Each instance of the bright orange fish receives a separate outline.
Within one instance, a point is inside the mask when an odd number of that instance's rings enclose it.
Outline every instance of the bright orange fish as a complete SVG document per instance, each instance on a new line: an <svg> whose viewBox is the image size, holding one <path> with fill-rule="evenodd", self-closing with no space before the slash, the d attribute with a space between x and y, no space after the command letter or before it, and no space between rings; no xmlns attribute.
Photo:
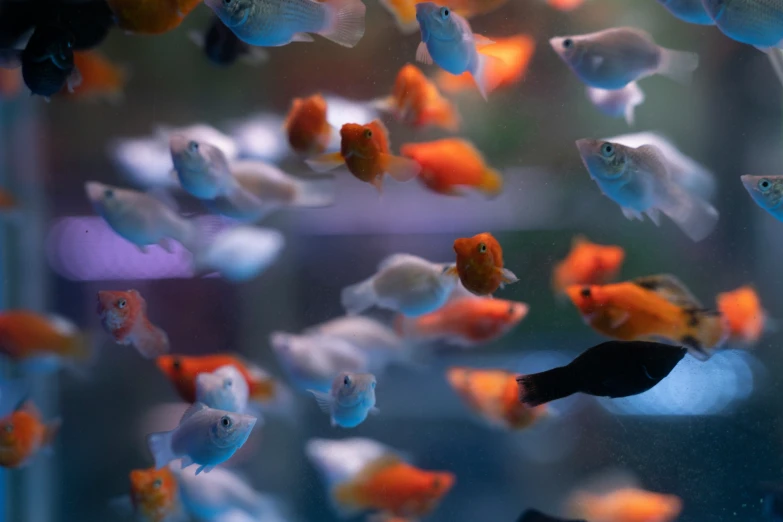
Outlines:
<svg viewBox="0 0 783 522"><path fill-rule="evenodd" d="M169 340L166 332L152 324L147 317L147 303L137 290L130 290L126 291L98 291L98 311L102 325L118 344L125 345L133 345L144 358L152 358L169 352Z"/></svg>
<svg viewBox="0 0 783 522"><path fill-rule="evenodd" d="M32 402L28 400L21 405L12 413L8 416L0 419L0 466L8 468L17 468L25 466L40 450L49 450L59 430L61 424L60 420L56 419L45 425L41 421L40 413Z"/></svg>
<svg viewBox="0 0 783 522"><path fill-rule="evenodd" d="M316 157L306 161L315 171L327 171L344 164L353 175L360 180L374 185L380 193L382 189L382 179L384 174L388 174L397 181L404 182L411 180L419 174L420 168L416 162L407 158L391 155L387 129L379 119L365 125L353 124L344 124L340 132L341 138L341 151Z"/></svg>
<svg viewBox="0 0 783 522"><path fill-rule="evenodd" d="M529 427L549 413L546 405L537 406L532 408L519 401L519 389L516 379L518 375L502 370L483 370L460 367L452 367L447 370L447 379L452 387L466 404L492 425L513 430L521 430Z"/></svg>
<svg viewBox="0 0 783 522"><path fill-rule="evenodd" d="M425 186L436 193L455 196L463 194L463 188L475 189L490 196L497 196L503 189L503 178L499 172L486 165L485 161L481 153L469 142L463 139L451 138L422 143L414 143L406 144L401 147L401 154L416 161L421 167L421 172L418 178Z"/></svg>
<svg viewBox="0 0 783 522"><path fill-rule="evenodd" d="M552 7L561 11L571 11L576 9L582 5L585 0L547 0L548 4Z"/></svg>
<svg viewBox="0 0 783 522"><path fill-rule="evenodd" d="M367 465L357 476L336 486L333 491L334 500L345 512L353 512L369 510L380 511L399 517L417 517L424 516L432 512L455 482L455 474L448 472L432 472L419 469L400 460L395 456L385 456Z"/></svg>
<svg viewBox="0 0 783 522"><path fill-rule="evenodd" d="M10 100L16 97L21 92L23 84L21 69L10 69L0 68L0 100Z"/></svg>
<svg viewBox="0 0 783 522"><path fill-rule="evenodd" d="M448 273L458 274L463 286L472 293L483 296L490 295L505 284L511 284L517 282L518 278L509 270L503 267L503 259L502 248L495 238L489 233L482 233L470 238L460 238L455 241L453 246L456 253L456 267L449 268Z"/></svg>
<svg viewBox="0 0 783 522"><path fill-rule="evenodd" d="M291 107L284 125L291 148L299 154L319 154L324 152L328 146L335 130L327 121L327 102L320 93L306 98L294 98Z"/></svg>
<svg viewBox="0 0 783 522"><path fill-rule="evenodd" d="M655 493L633 488L623 488L601 495L597 495L581 492L576 494L570 502L570 508L572 516L583 518L592 522L671 522L677 519L682 510L682 501L679 496Z"/></svg>
<svg viewBox="0 0 783 522"><path fill-rule="evenodd" d="M702 360L709 357L711 351L723 343L727 332L725 322L718 312L705 309L701 304L679 280L670 275L655 275L636 279L631 281L600 286L595 285L589 286L574 285L567 288L566 293L582 315L585 322L604 335L620 340L650 340L661 339L686 346L693 355Z"/></svg>
<svg viewBox="0 0 783 522"><path fill-rule="evenodd" d="M153 467L146 469L136 469L131 471L129 475L130 483L130 495L116 499L113 503L117 508L130 513L138 520L145 522L178 522L186 520L179 498L177 478L167 466L158 470Z"/></svg>
<svg viewBox="0 0 783 522"><path fill-rule="evenodd" d="M729 331L729 342L744 345L753 345L759 340L765 329L768 317L766 312L763 308L757 293L752 286L746 285L730 292L721 293L716 297L717 307L727 322Z"/></svg>
<svg viewBox="0 0 783 522"><path fill-rule="evenodd" d="M531 36L524 34L520 34L504 38L489 38L496 43L479 48L479 53L500 59L487 61L487 65L489 69L486 73L489 85L497 85L496 89L517 84L524 78L536 48L535 41ZM473 76L468 72L458 75L453 75L445 71L439 71L436 81L444 92L452 93L476 89L476 84Z"/></svg>
<svg viewBox="0 0 783 522"><path fill-rule="evenodd" d="M416 18L416 5L421 0L381 0L381 4L393 15L400 30L405 33L411 33L417 31L419 28ZM451 0L448 4L452 11L461 16L467 18L491 12L501 7L506 4L509 0Z"/></svg>
<svg viewBox="0 0 783 522"><path fill-rule="evenodd" d="M258 402L265 403L275 398L279 385L273 377L260 368L248 362L238 355L224 354L213 354L215 355L195 356L169 355L158 357L155 362L159 368L175 386L182 399L188 402L194 402L196 398L196 378L199 373L210 373L219 368L226 365L233 365L242 373L249 387L250 399Z"/></svg>
<svg viewBox="0 0 783 522"><path fill-rule="evenodd" d="M74 63L81 77L81 82L69 91L68 87L63 87L62 94L70 97L84 99L103 98L116 103L123 98L123 90L127 81L127 74L125 70L109 61L104 55L96 51L76 51L74 55Z"/></svg>
<svg viewBox="0 0 783 522"><path fill-rule="evenodd" d="M552 278L552 284L556 294L564 294L568 286L575 285L598 285L607 283L615 279L625 258L625 253L622 247L616 246L606 246L592 243L581 235L575 237L572 241L571 251L566 258L555 265Z"/></svg>
<svg viewBox="0 0 783 522"><path fill-rule="evenodd" d="M115 15L118 27L129 32L143 34L161 34L175 29L193 9L200 4L203 0L106 0L109 6Z"/></svg>
<svg viewBox="0 0 783 522"><path fill-rule="evenodd" d="M0 313L0 352L15 361L22 363L34 370L54 370L64 361L83 361L89 359L91 353L87 339L71 321L58 316L46 316L23 310L13 310Z"/></svg>
<svg viewBox="0 0 783 522"><path fill-rule="evenodd" d="M524 303L489 298L463 297L451 300L434 312L413 318L398 315L395 324L397 332L402 337L435 341L442 340L452 344L469 347L494 341L507 333L527 315L529 307Z"/></svg>
<svg viewBox="0 0 783 522"><path fill-rule="evenodd" d="M436 86L415 65L407 64L400 69L396 79L391 96L378 100L375 104L379 109L390 112L398 121L416 128L431 126L439 127L450 132L459 131L460 117L455 106L441 95Z"/></svg>

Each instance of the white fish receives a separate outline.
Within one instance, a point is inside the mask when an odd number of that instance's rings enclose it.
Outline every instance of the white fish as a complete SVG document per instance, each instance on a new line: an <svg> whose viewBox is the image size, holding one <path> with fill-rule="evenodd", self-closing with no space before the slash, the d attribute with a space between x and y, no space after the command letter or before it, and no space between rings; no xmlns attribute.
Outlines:
<svg viewBox="0 0 783 522"><path fill-rule="evenodd" d="M182 458L181 466L183 469L194 464L199 465L195 473L210 472L219 464L229 459L247 440L257 420L253 416L209 408L202 403L196 402L184 414L177 428L170 431L148 434L147 439L148 447L154 459L156 468L159 469L176 459Z"/></svg>
<svg viewBox="0 0 783 522"><path fill-rule="evenodd" d="M370 413L378 415L379 411L375 406L376 400L375 394L376 380L374 374L366 373L342 372L335 377L329 394L314 390L309 390L314 396L320 408L326 413L330 415L331 425L346 428L356 427L364 421Z"/></svg>
<svg viewBox="0 0 783 522"><path fill-rule="evenodd" d="M358 314L373 306L391 310L413 317L429 313L441 307L448 299L456 284L456 278L445 273L450 265L433 263L419 257L407 254L395 254L388 257L379 264L377 274L357 284L344 288L341 297L342 304L349 315Z"/></svg>
<svg viewBox="0 0 783 522"><path fill-rule="evenodd" d="M197 251L194 257L194 271L201 273L215 271L219 272L225 279L234 282L248 281L260 275L276 261L285 245L285 239L281 233L275 230L242 226L238 226L222 232L212 239L208 244Z"/></svg>
<svg viewBox="0 0 783 522"><path fill-rule="evenodd" d="M285 133L281 132L285 119L273 113L258 113L241 120L235 120L229 125L231 136L239 148L239 158L256 160L271 163L279 163L291 153Z"/></svg>
<svg viewBox="0 0 783 522"><path fill-rule="evenodd" d="M367 354L373 361L378 362L376 368L380 368L389 362L406 360L411 354L408 345L393 330L375 319L364 316L342 316L308 328L303 331L303 335L322 335L336 337L348 342Z"/></svg>
<svg viewBox="0 0 783 522"><path fill-rule="evenodd" d="M210 373L201 373L196 376L196 401L202 403L211 408L239 413L246 412L249 396L249 388L247 382L241 372L233 366L228 365L221 367Z"/></svg>
<svg viewBox="0 0 783 522"><path fill-rule="evenodd" d="M193 251L197 248L199 241L197 227L191 222L180 216L162 202L147 194L133 190L114 187L92 181L85 184L86 193L96 211L116 233L137 246L143 253L149 245L157 244L169 252L173 251L169 239L177 240L186 248Z"/></svg>
<svg viewBox="0 0 783 522"><path fill-rule="evenodd" d="M607 90L590 87L586 88L588 98L600 111L608 116L615 118L624 118L629 126L633 126L635 117L635 108L643 103L645 99L645 95L636 82L631 82L623 88L618 90Z"/></svg>
<svg viewBox="0 0 783 522"><path fill-rule="evenodd" d="M368 438L353 437L339 440L312 438L306 444L305 451L308 458L320 474L328 490L332 490L337 485L349 481L357 475L369 464L387 456L395 456L404 457L401 453L390 447Z"/></svg>

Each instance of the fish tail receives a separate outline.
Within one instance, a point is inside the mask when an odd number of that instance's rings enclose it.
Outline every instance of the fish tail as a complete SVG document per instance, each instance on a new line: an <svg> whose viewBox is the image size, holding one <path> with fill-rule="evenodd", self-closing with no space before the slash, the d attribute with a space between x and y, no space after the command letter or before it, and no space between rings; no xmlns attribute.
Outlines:
<svg viewBox="0 0 783 522"><path fill-rule="evenodd" d="M326 172L334 169L345 163L345 160L340 152L335 152L333 153L323 154L306 160L307 165L316 172Z"/></svg>
<svg viewBox="0 0 783 522"><path fill-rule="evenodd" d="M332 502L336 510L344 518L348 518L353 516L363 510L363 504L358 497L357 489L353 479L335 486L332 490Z"/></svg>
<svg viewBox="0 0 783 522"><path fill-rule="evenodd" d="M480 181L478 188L489 196L494 197L500 194L503 188L503 177L498 171L491 168L487 168L482 172Z"/></svg>
<svg viewBox="0 0 783 522"><path fill-rule="evenodd" d="M684 233L690 237L693 241L698 242L707 237L714 229L717 223L719 217L719 213L713 206L703 199L693 196L676 186L675 204L660 209L678 225Z"/></svg>
<svg viewBox="0 0 783 522"><path fill-rule="evenodd" d="M662 48L660 48L661 56L657 72L672 79L677 82L684 85L689 85L692 80L693 72L698 68L699 62L699 57L696 53L679 51Z"/></svg>
<svg viewBox="0 0 783 522"><path fill-rule="evenodd" d="M334 204L335 195L334 192L334 179L330 176L324 176L322 177L298 182L295 197L291 204L297 207L302 207L317 208L328 207Z"/></svg>
<svg viewBox="0 0 783 522"><path fill-rule="evenodd" d="M170 349L170 345L168 336L164 330L149 323L144 326L144 331L136 334L133 344L142 356L147 359L151 359L168 353Z"/></svg>
<svg viewBox="0 0 783 522"><path fill-rule="evenodd" d="M326 28L318 33L326 38L338 44L349 48L353 47L360 41L364 34L365 30L365 17L366 7L361 0L325 0L329 21Z"/></svg>
<svg viewBox="0 0 783 522"><path fill-rule="evenodd" d="M535 374L521 375L517 377L520 402L532 407L536 406L569 396L580 391L577 382L567 366L564 366Z"/></svg>
<svg viewBox="0 0 783 522"><path fill-rule="evenodd" d="M499 62L503 62L499 58L478 52L476 52L476 63L475 67L471 68L471 72L478 88L483 98L487 101L487 95L495 89L500 84L500 76L494 72L496 66Z"/></svg>
<svg viewBox="0 0 783 522"><path fill-rule="evenodd" d="M395 19L399 29L406 34L412 33L418 30L419 26L416 17L416 12L415 5L418 0L380 0L380 4L390 12Z"/></svg>
<svg viewBox="0 0 783 522"><path fill-rule="evenodd" d="M76 361L87 362L91 361L95 353L92 346L92 339L89 334L80 332L68 338L66 349L67 355Z"/></svg>
<svg viewBox="0 0 783 522"><path fill-rule="evenodd" d="M771 48L764 51L767 55L775 73L777 77L781 84L783 84L783 49L777 48Z"/></svg>
<svg viewBox="0 0 783 522"><path fill-rule="evenodd" d="M378 98L370 101L368 104L370 107L378 110L384 112L394 113L398 110L396 102L394 96L386 96L384 97Z"/></svg>
<svg viewBox="0 0 783 522"><path fill-rule="evenodd" d="M384 165L384 170L394 179L399 182L407 182L418 176L421 171L421 167L419 163L412 159L399 156L395 156L390 154L381 154L381 160Z"/></svg>
<svg viewBox="0 0 783 522"><path fill-rule="evenodd" d="M683 332L678 340L686 347L693 356L701 360L707 360L713 351L721 345L728 337L729 329L724 317L718 312L713 310L699 309L691 307L683 307L685 327Z"/></svg>
<svg viewBox="0 0 783 522"><path fill-rule="evenodd" d="M151 433L146 437L149 450L153 457L156 469L160 469L173 460L177 458L171 447L172 432L170 431L166 432Z"/></svg>
<svg viewBox="0 0 783 522"><path fill-rule="evenodd" d="M630 126L633 126L635 122L635 113L636 107L644 102L645 98L644 92L639 88L638 84L634 82L629 85L632 90L632 94L626 106L624 115L626 123Z"/></svg>
<svg viewBox="0 0 783 522"><path fill-rule="evenodd" d="M374 305L376 300L376 295L374 287L374 280L371 278L364 281L344 288L341 293L341 302L348 315L357 315Z"/></svg>

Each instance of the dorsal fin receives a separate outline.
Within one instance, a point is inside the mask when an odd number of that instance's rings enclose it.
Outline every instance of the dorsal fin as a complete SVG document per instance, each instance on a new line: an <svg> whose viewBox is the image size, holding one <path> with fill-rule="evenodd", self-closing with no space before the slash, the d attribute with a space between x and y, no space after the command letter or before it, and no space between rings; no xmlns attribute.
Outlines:
<svg viewBox="0 0 783 522"><path fill-rule="evenodd" d="M684 307L700 309L703 307L701 303L679 279L672 275L668 274L658 274L660 275L645 276L631 280L634 284L654 292L673 304Z"/></svg>
<svg viewBox="0 0 783 522"><path fill-rule="evenodd" d="M205 404L200 402L196 402L189 407L184 413L180 420L180 424L185 422L188 419L194 415L208 408Z"/></svg>

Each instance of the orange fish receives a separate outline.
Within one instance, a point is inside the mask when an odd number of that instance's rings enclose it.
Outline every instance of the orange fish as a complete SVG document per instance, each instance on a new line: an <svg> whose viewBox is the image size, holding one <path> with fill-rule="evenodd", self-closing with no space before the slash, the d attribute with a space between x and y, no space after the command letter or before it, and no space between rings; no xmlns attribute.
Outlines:
<svg viewBox="0 0 783 522"><path fill-rule="evenodd" d="M133 345L144 358L152 358L169 352L169 340L166 332L152 324L147 317L147 303L137 290L130 290L126 291L98 291L98 306L97 310L103 326L119 345Z"/></svg>
<svg viewBox="0 0 783 522"><path fill-rule="evenodd" d="M677 519L682 510L682 500L674 495L660 494L633 488L622 488L603 495L597 495L581 492L575 495L570 503L571 514L576 517L583 518L592 522L671 522Z"/></svg>
<svg viewBox="0 0 783 522"><path fill-rule="evenodd" d="M401 154L416 161L421 167L421 172L418 178L425 186L436 193L448 195L463 195L463 188L475 189L490 196L496 196L502 191L503 179L499 172L487 166L481 153L469 142L463 139L451 138L422 143L414 143L406 144L401 147Z"/></svg>
<svg viewBox="0 0 783 522"><path fill-rule="evenodd" d="M155 364L168 378L176 388L182 399L188 402L194 402L196 398L196 378L199 373L210 373L225 365L233 365L242 373L249 387L250 399L262 403L270 401L276 396L278 385L277 381L270 375L260 368L246 361L239 356L228 354L213 354L215 355L195 356L169 355L158 357Z"/></svg>
<svg viewBox="0 0 783 522"><path fill-rule="evenodd" d="M385 456L369 464L353 478L336 486L333 490L334 500L338 506L347 513L369 510L384 512L399 517L418 517L427 515L435 509L442 498L452 488L456 478L451 472L434 472L422 470L406 463L395 456Z"/></svg>
<svg viewBox="0 0 783 522"><path fill-rule="evenodd" d="M486 76L489 85L496 85L496 89L517 84L524 78L535 50L535 41L531 36L524 34L520 34L504 38L489 38L496 43L478 48L479 53L499 59L487 61L488 70ZM458 75L453 75L445 71L440 71L436 79L437 83L444 92L452 93L476 89L476 84L473 76L468 72Z"/></svg>
<svg viewBox="0 0 783 522"><path fill-rule="evenodd" d="M454 241L454 249L457 255L456 266L451 268L446 272L453 274L458 274L463 286L469 291L477 295L490 295L505 284L511 284L517 282L518 278L509 270L503 267L503 259L502 248L495 238L489 233L482 233L470 238L460 238Z"/></svg>
<svg viewBox="0 0 783 522"><path fill-rule="evenodd" d="M552 7L561 11L571 11L576 9L582 5L585 0L547 0L547 3Z"/></svg>
<svg viewBox="0 0 783 522"><path fill-rule="evenodd" d="M367 125L351 124L345 124L340 131L341 139L341 151L316 157L306 161L316 171L327 171L344 164L353 175L360 180L374 185L380 193L382 189L382 179L384 174L388 174L397 181L404 182L411 180L419 174L420 168L416 162L407 158L391 155L387 129L380 120L375 120Z"/></svg>
<svg viewBox="0 0 783 522"><path fill-rule="evenodd" d="M616 246L606 246L592 243L581 235L575 237L572 241L571 251L565 259L555 265L552 278L552 284L556 294L563 294L568 286L575 285L598 285L607 283L615 279L625 258L625 253L622 247Z"/></svg>
<svg viewBox="0 0 783 522"><path fill-rule="evenodd" d="M32 370L49 371L55 369L64 361L84 361L91 355L87 339L71 321L58 316L46 316L24 310L0 311L0 352L15 361L26 365Z"/></svg>
<svg viewBox="0 0 783 522"><path fill-rule="evenodd" d="M768 319L767 314L763 308L757 293L752 286L746 285L730 292L721 293L716 297L717 307L727 322L729 333L729 342L745 345L753 345L759 340L764 331Z"/></svg>
<svg viewBox="0 0 783 522"><path fill-rule="evenodd" d="M702 360L709 357L709 351L719 346L725 340L726 328L724 320L717 312L705 309L683 284L672 275L655 275L636 279L631 281L600 286L586 286L576 285L567 287L566 292L587 323L600 333L617 340L665 340L686 346L693 355Z"/></svg>
<svg viewBox="0 0 783 522"><path fill-rule="evenodd" d="M546 405L537 406L532 408L519 401L519 391L517 380L518 375L504 370L483 370L460 367L452 367L447 370L447 378L450 384L464 402L492 425L513 430L519 430L527 428L549 413Z"/></svg>
<svg viewBox="0 0 783 522"><path fill-rule="evenodd" d="M10 100L16 97L22 90L23 80L20 68L14 69L10 69L0 68L0 100Z"/></svg>
<svg viewBox="0 0 783 522"><path fill-rule="evenodd" d="M41 421L40 413L32 402L28 400L22 404L12 413L8 416L0 419L0 466L8 468L17 468L25 466L40 450L49 450L59 430L61 422L57 419L45 425Z"/></svg>
<svg viewBox="0 0 783 522"><path fill-rule="evenodd" d="M113 501L115 507L132 515L138 520L145 522L175 522L186 520L179 498L177 481L175 476L167 466L158 470L153 467L146 469L136 469L131 471L129 475L130 483L130 495L122 497Z"/></svg>
<svg viewBox="0 0 783 522"><path fill-rule="evenodd" d="M61 91L64 95L81 99L102 98L112 101L121 101L123 94L123 90L127 80L127 74L124 69L113 64L102 54L96 51L76 51L74 55L74 62L82 81L70 90L66 87Z"/></svg>
<svg viewBox="0 0 783 522"><path fill-rule="evenodd" d="M0 189L0 211L6 211L14 209L17 205L16 200L13 195L8 192L4 190Z"/></svg>
<svg viewBox="0 0 783 522"><path fill-rule="evenodd" d="M118 26L125 31L142 34L161 34L175 29L193 9L200 4L203 0L106 0L109 6L115 15Z"/></svg>
<svg viewBox="0 0 783 522"><path fill-rule="evenodd" d="M416 9L415 5L422 0L381 0L381 4L392 14L400 30L405 33L411 33L417 31L419 27L416 17ZM469 18L494 11L506 4L509 0L450 0L448 5L453 12L465 18Z"/></svg>
<svg viewBox="0 0 783 522"><path fill-rule="evenodd" d="M327 121L327 102L320 93L307 98L294 98L284 126L287 133L289 143L292 149L301 154L319 154L324 152L328 146L335 130Z"/></svg>
<svg viewBox="0 0 783 522"><path fill-rule="evenodd" d="M366 522L417 522L416 520L409 518L405 517L398 517L385 513L378 513L367 516Z"/></svg>
<svg viewBox="0 0 783 522"><path fill-rule="evenodd" d="M447 131L454 132L459 130L460 118L455 106L442 96L435 85L414 65L406 64L399 72L396 78L392 94L375 102L379 109L390 112L398 121L416 128L431 126L439 127Z"/></svg>
<svg viewBox="0 0 783 522"><path fill-rule="evenodd" d="M430 341L442 340L454 344L468 347L491 342L506 334L527 315L529 308L525 303L490 298L462 297L451 300L434 312L417 317L409 318L398 314L395 324L398 335L408 338L423 339Z"/></svg>

